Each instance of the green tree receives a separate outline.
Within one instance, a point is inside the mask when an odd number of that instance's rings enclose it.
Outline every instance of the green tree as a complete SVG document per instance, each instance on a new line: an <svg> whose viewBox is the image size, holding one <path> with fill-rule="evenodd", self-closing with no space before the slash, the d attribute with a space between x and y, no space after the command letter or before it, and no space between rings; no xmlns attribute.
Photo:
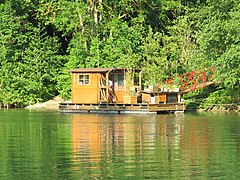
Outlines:
<svg viewBox="0 0 240 180"><path fill-rule="evenodd" d="M46 32L46 28L42 27L40 23L37 22L31 14L32 10L25 1L9 1L0 5L1 11L1 29L0 31L2 40L1 47L3 51L1 55L1 85L0 89L1 93L0 98L0 102L11 104L22 104L27 105L30 101L33 102L46 100L57 94L56 90L54 86L56 83L55 78L58 74L58 70L62 63L58 61L58 52L59 50L58 39L54 37L49 37Z"/></svg>
<svg viewBox="0 0 240 180"><path fill-rule="evenodd" d="M239 98L235 98L239 96L239 88L240 75L239 71L240 67L239 62L240 62L239 57L239 40L240 36L239 32L240 18L239 4L236 0L226 1L220 0L218 3L210 1L195 14L195 18L200 19L200 22L196 23L196 30L197 44L197 50L193 58L197 59L196 63L200 64L204 67L215 67L217 71L216 79L220 82L222 82L226 89L226 93L233 98L226 98L226 102L234 102L239 101ZM226 95L223 91L223 97Z"/></svg>

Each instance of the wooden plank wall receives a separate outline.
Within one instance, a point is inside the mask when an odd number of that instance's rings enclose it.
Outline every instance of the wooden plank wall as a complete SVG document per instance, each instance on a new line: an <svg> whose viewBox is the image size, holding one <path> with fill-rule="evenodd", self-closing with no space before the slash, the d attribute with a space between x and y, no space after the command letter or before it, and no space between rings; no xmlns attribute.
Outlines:
<svg viewBox="0 0 240 180"><path fill-rule="evenodd" d="M99 74L97 73L72 73L72 102L75 103L98 103L99 95ZM79 75L82 74L89 75L90 77L90 84L86 85L80 85L79 82Z"/></svg>
<svg viewBox="0 0 240 180"><path fill-rule="evenodd" d="M117 98L117 103L123 103L123 96L126 95L126 90L115 90L115 91Z"/></svg>
<svg viewBox="0 0 240 180"><path fill-rule="evenodd" d="M99 82L100 78L100 74L98 73L72 73L72 102L75 103L99 103L100 99L100 86ZM117 103L122 103L123 101L123 96L126 95L126 90L124 89L118 89L120 90L115 90L115 92ZM79 82L79 75L81 74L85 74L90 76L90 84L88 85L80 85Z"/></svg>

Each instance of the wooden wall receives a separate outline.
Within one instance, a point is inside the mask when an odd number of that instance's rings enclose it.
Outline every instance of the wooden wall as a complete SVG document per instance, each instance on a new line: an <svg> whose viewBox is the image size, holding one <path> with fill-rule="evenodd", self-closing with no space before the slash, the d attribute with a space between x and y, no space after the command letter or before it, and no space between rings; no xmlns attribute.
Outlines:
<svg viewBox="0 0 240 180"><path fill-rule="evenodd" d="M151 99L151 95L149 94L142 93L142 102L145 103L150 103Z"/></svg>
<svg viewBox="0 0 240 180"><path fill-rule="evenodd" d="M115 93L117 97L117 103L123 103L123 96L126 95L126 90L115 90Z"/></svg>
<svg viewBox="0 0 240 180"><path fill-rule="evenodd" d="M98 103L99 95L99 74L97 73L72 73L72 102L75 103ZM90 77L90 84L84 85L80 85L79 82L79 75L82 74L89 75Z"/></svg>
<svg viewBox="0 0 240 180"><path fill-rule="evenodd" d="M155 103L173 103L180 102L180 94L176 93L168 93L164 92L166 93L161 93L157 96L155 96ZM150 103L151 102L151 98L150 94L147 94L143 93L142 96L142 102L146 103Z"/></svg>
<svg viewBox="0 0 240 180"><path fill-rule="evenodd" d="M159 102L162 103L166 103L167 101L167 95L164 93L165 94L161 93L163 94L159 94Z"/></svg>
<svg viewBox="0 0 240 180"><path fill-rule="evenodd" d="M100 101L100 74L98 73L72 73L72 102L75 103L99 103ZM126 95L126 90L124 89L118 89L120 90L115 90L115 94L117 98L117 103L123 103L123 96ZM84 85L85 84L81 85L79 83L79 75L89 75L90 77L90 84Z"/></svg>

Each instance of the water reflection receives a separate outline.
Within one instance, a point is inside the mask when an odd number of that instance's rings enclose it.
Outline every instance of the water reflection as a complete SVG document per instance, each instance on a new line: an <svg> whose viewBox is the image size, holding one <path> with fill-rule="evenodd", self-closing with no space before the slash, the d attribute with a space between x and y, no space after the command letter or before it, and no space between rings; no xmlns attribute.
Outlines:
<svg viewBox="0 0 240 180"><path fill-rule="evenodd" d="M184 115L172 116L169 120L169 116L162 116L160 119L159 116L120 116L116 115L112 116L107 116L91 115L89 118L89 115L72 115L72 140L73 162L75 163L74 170L80 170L82 166L77 166L80 164L90 163L93 171L91 175L96 176L103 175L101 171L103 164L105 167L105 176L108 176L113 173L113 169L112 165L117 164L119 171L123 171L126 176L144 176L153 173L157 173L156 168L160 170L161 164L160 167L155 166L154 163L162 163L167 161L170 163L180 159L180 150L183 145L180 138L183 137L184 131ZM153 170L153 164L155 168Z"/></svg>
<svg viewBox="0 0 240 180"><path fill-rule="evenodd" d="M155 116L144 115L105 115L83 114L68 114L36 113L10 111L0 113L0 179L119 179L214 179L240 179L240 120L239 116L202 114L200 115L159 115Z"/></svg>
<svg viewBox="0 0 240 180"><path fill-rule="evenodd" d="M79 170L88 167L92 177L103 177L110 178L122 172L125 177L153 178L166 177L171 178L186 177L190 178L199 177L210 177L215 171L214 165L222 158L216 156L217 152L223 148L216 142L221 134L215 121L212 122L207 119L189 118L186 120L184 115L146 116L94 115L72 115L72 142L73 162L75 163L74 170ZM224 177L224 173L218 173L218 177ZM211 172L209 171L209 167L212 167ZM219 155L224 157L224 154Z"/></svg>

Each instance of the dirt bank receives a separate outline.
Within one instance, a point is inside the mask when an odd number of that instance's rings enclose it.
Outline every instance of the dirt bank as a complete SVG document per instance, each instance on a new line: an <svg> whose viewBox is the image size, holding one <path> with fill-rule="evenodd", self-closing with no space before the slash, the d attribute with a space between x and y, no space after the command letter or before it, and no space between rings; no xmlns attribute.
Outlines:
<svg viewBox="0 0 240 180"><path fill-rule="evenodd" d="M53 98L53 99L42 103L38 103L31 105L27 106L26 109L42 110L59 110L59 103L64 102L64 100L57 96L58 97Z"/></svg>

